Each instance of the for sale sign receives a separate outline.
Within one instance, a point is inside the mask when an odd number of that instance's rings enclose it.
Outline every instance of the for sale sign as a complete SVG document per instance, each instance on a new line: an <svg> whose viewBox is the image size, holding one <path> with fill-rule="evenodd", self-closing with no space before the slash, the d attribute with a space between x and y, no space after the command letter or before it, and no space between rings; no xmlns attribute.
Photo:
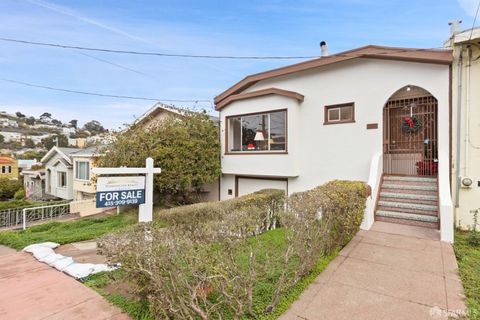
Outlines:
<svg viewBox="0 0 480 320"><path fill-rule="evenodd" d="M123 205L137 205L145 203L145 176L117 176L113 177L97 177L96 206L98 208L122 206Z"/></svg>

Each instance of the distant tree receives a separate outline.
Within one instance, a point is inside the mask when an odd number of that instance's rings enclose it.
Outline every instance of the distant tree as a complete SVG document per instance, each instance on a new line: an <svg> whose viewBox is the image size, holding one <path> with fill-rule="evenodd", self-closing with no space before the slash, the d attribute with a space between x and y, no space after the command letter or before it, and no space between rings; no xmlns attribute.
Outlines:
<svg viewBox="0 0 480 320"><path fill-rule="evenodd" d="M35 118L33 117L28 117L30 118L26 118L25 122L27 123L25 124L31 125L35 125Z"/></svg>
<svg viewBox="0 0 480 320"><path fill-rule="evenodd" d="M102 126L100 122L96 120L92 120L84 124L83 129L88 131L93 135L104 132L106 131L104 127Z"/></svg>
<svg viewBox="0 0 480 320"><path fill-rule="evenodd" d="M0 134L0 144L3 144L5 141L5 137L4 136Z"/></svg>
<svg viewBox="0 0 480 320"><path fill-rule="evenodd" d="M25 151L21 156L22 159L31 160L35 159L40 160L45 154L45 152L40 153L35 151Z"/></svg>
<svg viewBox="0 0 480 320"><path fill-rule="evenodd" d="M16 112L15 115L19 118L25 118L26 116L20 112Z"/></svg>
<svg viewBox="0 0 480 320"><path fill-rule="evenodd" d="M57 126L62 126L62 122L56 119L53 119L51 120L52 124L53 124Z"/></svg>
<svg viewBox="0 0 480 320"><path fill-rule="evenodd" d="M72 119L69 123L70 125L76 129L78 124L78 120L74 119Z"/></svg>
<svg viewBox="0 0 480 320"><path fill-rule="evenodd" d="M68 145L68 138L64 135L60 134L56 134L58 135L48 137L41 140L44 147L48 150L57 145L56 141L54 140L58 139L58 146L61 147L67 147Z"/></svg>
<svg viewBox="0 0 480 320"><path fill-rule="evenodd" d="M34 142L31 138L27 138L26 140L25 138L25 147L29 148L33 148L35 147L35 143Z"/></svg>
<svg viewBox="0 0 480 320"><path fill-rule="evenodd" d="M40 120L45 121L50 121L51 119L51 115L52 117L51 113L46 112L44 113L40 116Z"/></svg>

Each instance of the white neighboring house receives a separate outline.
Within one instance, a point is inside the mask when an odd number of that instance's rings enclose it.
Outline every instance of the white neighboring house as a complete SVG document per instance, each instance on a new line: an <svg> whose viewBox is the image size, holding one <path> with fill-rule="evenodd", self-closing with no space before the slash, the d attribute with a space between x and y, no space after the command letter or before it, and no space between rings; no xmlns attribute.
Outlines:
<svg viewBox="0 0 480 320"><path fill-rule="evenodd" d="M22 141L23 137L24 137L22 133L18 132L2 131L0 131L0 135L4 136L4 142L8 143L11 142L18 142Z"/></svg>
<svg viewBox="0 0 480 320"><path fill-rule="evenodd" d="M220 198L224 200L265 188L282 188L289 194L307 190L334 179L367 181L373 190L368 202L362 228L369 229L375 220L379 220L426 226L440 230L442 240L453 242L453 211L450 192L450 94L450 69L453 53L449 50L433 50L366 46L360 48L248 76L216 97L215 102L221 121L221 156L222 172ZM410 192L411 188L420 188L431 200L431 206L422 206L417 192ZM399 188L420 203L408 204L398 193ZM388 199L381 196L376 206L381 186L393 197ZM420 119L409 130L406 117ZM400 184L392 189L385 189L392 184Z"/></svg>
<svg viewBox="0 0 480 320"><path fill-rule="evenodd" d="M0 118L0 127L13 127L17 128L18 126L18 125L17 121L11 119L5 118Z"/></svg>
<svg viewBox="0 0 480 320"><path fill-rule="evenodd" d="M67 200L71 200L74 198L73 187L73 165L71 155L72 154L80 150L76 148L64 148L55 146L41 159L41 163L45 166L46 175L45 176L45 193L52 196Z"/></svg>
<svg viewBox="0 0 480 320"><path fill-rule="evenodd" d="M41 200L45 198L45 172L44 168L39 170L23 170L21 174L23 176L25 193L26 199L33 200Z"/></svg>

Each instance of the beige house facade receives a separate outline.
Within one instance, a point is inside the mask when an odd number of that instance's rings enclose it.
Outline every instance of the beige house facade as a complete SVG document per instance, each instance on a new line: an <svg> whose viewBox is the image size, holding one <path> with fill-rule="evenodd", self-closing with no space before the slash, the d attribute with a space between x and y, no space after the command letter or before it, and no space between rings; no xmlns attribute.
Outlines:
<svg viewBox="0 0 480 320"><path fill-rule="evenodd" d="M466 229L473 227L474 211L480 209L480 89L480 27L460 32L455 32L450 39L446 41L445 46L453 49L452 78L452 192L455 209L455 219L457 226Z"/></svg>

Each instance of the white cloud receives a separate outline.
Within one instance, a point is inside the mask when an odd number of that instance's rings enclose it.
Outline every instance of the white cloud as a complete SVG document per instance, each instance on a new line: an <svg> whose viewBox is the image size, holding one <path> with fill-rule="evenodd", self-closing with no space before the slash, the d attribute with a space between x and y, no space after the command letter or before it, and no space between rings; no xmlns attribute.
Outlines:
<svg viewBox="0 0 480 320"><path fill-rule="evenodd" d="M459 3L463 10L469 15L473 17L475 16L477 9L477 8L479 4L479 0L458 0Z"/></svg>

